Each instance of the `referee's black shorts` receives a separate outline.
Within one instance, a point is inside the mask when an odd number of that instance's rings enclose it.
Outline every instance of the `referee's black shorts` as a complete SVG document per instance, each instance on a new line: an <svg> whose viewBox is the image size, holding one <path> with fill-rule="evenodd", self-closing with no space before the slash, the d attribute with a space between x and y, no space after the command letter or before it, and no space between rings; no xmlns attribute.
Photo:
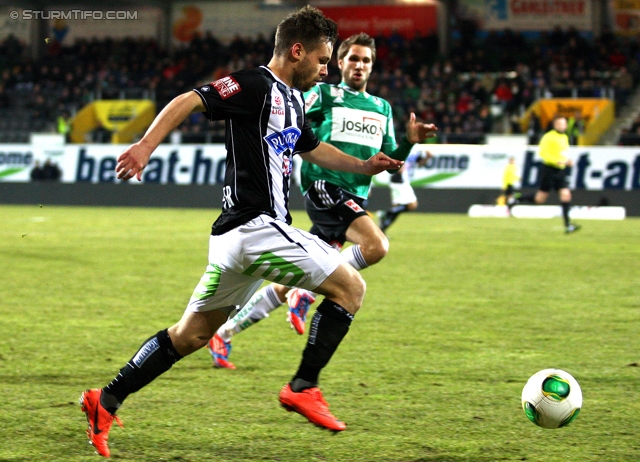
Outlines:
<svg viewBox="0 0 640 462"><path fill-rule="evenodd" d="M558 191L564 188L568 188L568 184L566 170L557 168L549 165L543 164L541 168L539 186L538 190L545 192L549 192L552 190Z"/></svg>
<svg viewBox="0 0 640 462"><path fill-rule="evenodd" d="M305 195L305 208L312 222L312 226L310 232L331 245L342 247L346 241L346 232L348 228L355 219L366 214L365 208L367 203L366 199L355 196L335 185L321 180L315 181Z"/></svg>

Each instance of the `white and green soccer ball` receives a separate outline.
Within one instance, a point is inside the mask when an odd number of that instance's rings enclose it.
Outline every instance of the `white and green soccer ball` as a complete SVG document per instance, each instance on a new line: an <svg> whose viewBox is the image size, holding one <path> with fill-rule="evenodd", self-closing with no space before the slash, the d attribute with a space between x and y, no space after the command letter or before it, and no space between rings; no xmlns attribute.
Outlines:
<svg viewBox="0 0 640 462"><path fill-rule="evenodd" d="M534 374L527 382L522 392L522 405L527 418L532 422L540 427L552 429L566 426L576 418L582 406L582 393L578 382L567 372L557 369L545 369Z"/></svg>

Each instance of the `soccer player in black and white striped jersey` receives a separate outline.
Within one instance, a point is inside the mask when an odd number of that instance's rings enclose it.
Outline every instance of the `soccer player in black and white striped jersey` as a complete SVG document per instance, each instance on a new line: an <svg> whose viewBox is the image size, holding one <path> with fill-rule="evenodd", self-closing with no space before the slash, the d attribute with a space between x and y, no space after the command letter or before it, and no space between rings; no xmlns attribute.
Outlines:
<svg viewBox="0 0 640 462"><path fill-rule="evenodd" d="M205 346L232 311L245 305L265 279L311 290L325 296L317 311L298 371L280 392L280 402L286 409L298 412L315 424L336 431L344 430L347 426L332 415L318 387L318 377L345 336L365 294L365 284L358 272L333 248L315 236L292 227L287 205L292 156L298 154L305 160L328 168L373 175L385 170L398 168L403 164L379 152L367 160L358 159L318 140L305 117L303 93L325 77L337 35L336 24L314 8L307 6L287 17L277 28L273 57L267 66L239 72L176 97L161 111L140 141L130 146L119 156L116 171L118 180L142 179L142 172L158 144L192 112L202 111L212 120L226 120L226 170L221 214L212 226L207 267L180 321L147 339L111 383L101 389L86 390L81 397L82 409L87 416L89 438L101 455L109 457L108 435L117 410L128 395L137 391L171 368L175 362ZM122 251L130 251L124 242Z"/></svg>

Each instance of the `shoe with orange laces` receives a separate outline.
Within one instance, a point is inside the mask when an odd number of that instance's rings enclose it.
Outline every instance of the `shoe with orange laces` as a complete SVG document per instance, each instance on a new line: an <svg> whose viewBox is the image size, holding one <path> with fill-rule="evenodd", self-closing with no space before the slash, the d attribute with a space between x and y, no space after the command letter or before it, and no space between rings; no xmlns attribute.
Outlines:
<svg viewBox="0 0 640 462"><path fill-rule="evenodd" d="M225 342L220 335L216 333L212 339L209 342L207 346L210 352L214 362L214 367L219 368L236 369L235 365L228 360L232 347L230 342Z"/></svg>
<svg viewBox="0 0 640 462"><path fill-rule="evenodd" d="M292 391L290 384L286 384L282 389L279 396L279 400L281 404L286 410L290 412L294 411L304 416L312 423L318 426L334 431L342 431L346 429L346 424L335 417L329 410L327 402L325 401L319 388L315 387L306 389L298 393Z"/></svg>
<svg viewBox="0 0 640 462"><path fill-rule="evenodd" d="M111 454L107 442L110 429L115 418L119 426L124 428L121 420L115 415L107 411L100 403L100 398L102 393L102 389L91 389L83 392L79 400L82 410L86 415L88 426L86 432L90 442L95 448L97 453L108 458Z"/></svg>
<svg viewBox="0 0 640 462"><path fill-rule="evenodd" d="M315 303L315 299L311 292L298 288L294 288L286 295L289 307L287 318L293 328L299 335L303 335L305 331L307 313L311 304Z"/></svg>

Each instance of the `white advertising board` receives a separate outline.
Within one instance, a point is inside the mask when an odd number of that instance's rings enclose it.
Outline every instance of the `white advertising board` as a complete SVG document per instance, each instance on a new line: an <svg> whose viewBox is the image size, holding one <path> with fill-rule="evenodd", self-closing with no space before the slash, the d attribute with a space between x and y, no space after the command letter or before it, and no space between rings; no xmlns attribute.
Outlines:
<svg viewBox="0 0 640 462"><path fill-rule="evenodd" d="M504 205L473 204L468 211L469 217L484 218L507 218L511 217L520 218L558 218L562 217L562 208L558 205L516 205L510 209ZM573 206L570 211L570 219L605 220L623 220L626 216L626 211L625 207L617 206Z"/></svg>
<svg viewBox="0 0 640 462"><path fill-rule="evenodd" d="M521 179L521 188L531 188L536 187L541 163L537 155L537 146L442 145L416 145L415 150L429 150L433 155L426 165L413 169L412 186L417 187L452 189L501 189L502 177L509 157L514 157ZM117 158L126 147L125 145L73 145L59 146L19 144L15 145L0 145L0 181L26 182L36 160L43 162L49 158L62 169L62 182L116 182L114 170ZM640 148L630 147L571 147L568 154L575 163L568 176L571 189L602 190L610 189L627 190L640 190ZM223 144L203 145L175 145L167 144L158 146L143 174L143 182L151 183L200 184L211 184L223 182L226 152ZM389 175L385 173L373 178L376 184L383 185L388 183Z"/></svg>
<svg viewBox="0 0 640 462"><path fill-rule="evenodd" d="M117 158L127 146L106 144L95 145L70 145L52 150L44 146L22 144L24 145L0 145L0 181L30 181L30 172L36 161L43 163L48 159L56 163L62 171L61 182L72 183L76 182L107 183L116 182L115 169ZM197 145L160 145L155 151L143 174L143 183L180 184L213 184L223 182L225 167L224 161L226 152L223 144L201 146ZM134 179L131 184L139 184Z"/></svg>
<svg viewBox="0 0 640 462"><path fill-rule="evenodd" d="M414 187L447 188L481 188L500 189L502 185L502 177L509 157L514 157L521 179L521 187L536 187L541 163L537 155L538 146L455 145L418 145L413 148L419 150L428 150L434 155L424 167L414 168L411 182ZM571 188L593 190L613 189L636 190L640 189L640 148L628 147L570 147L567 155L574 160L574 167L570 169L568 177ZM388 174L384 173L377 176L375 180L377 184L388 184Z"/></svg>

